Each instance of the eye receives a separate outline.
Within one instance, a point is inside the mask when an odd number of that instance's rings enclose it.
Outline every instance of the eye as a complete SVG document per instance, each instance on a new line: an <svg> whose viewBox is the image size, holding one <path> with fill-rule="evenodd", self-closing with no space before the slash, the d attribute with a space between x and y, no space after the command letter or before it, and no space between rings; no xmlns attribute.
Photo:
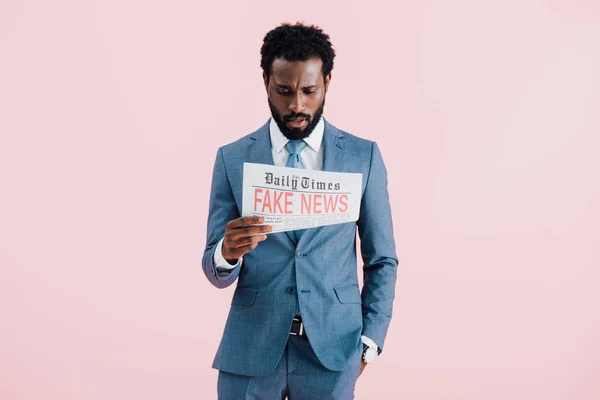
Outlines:
<svg viewBox="0 0 600 400"><path fill-rule="evenodd" d="M276 90L278 94L287 95L291 93L292 92L288 89L282 88L277 88Z"/></svg>
<svg viewBox="0 0 600 400"><path fill-rule="evenodd" d="M316 93L316 89L312 88L310 89L304 89L304 93L307 94L312 94Z"/></svg>

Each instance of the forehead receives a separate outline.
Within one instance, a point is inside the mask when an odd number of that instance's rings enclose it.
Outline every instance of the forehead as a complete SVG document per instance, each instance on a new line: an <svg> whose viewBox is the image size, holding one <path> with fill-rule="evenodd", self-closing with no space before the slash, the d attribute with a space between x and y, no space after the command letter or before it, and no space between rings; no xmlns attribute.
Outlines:
<svg viewBox="0 0 600 400"><path fill-rule="evenodd" d="M273 62L271 70L271 75L274 79L274 83L291 85L301 83L299 84L305 84L316 85L323 82L322 75L322 60L318 58L314 58L304 61L289 61L282 58L276 58Z"/></svg>

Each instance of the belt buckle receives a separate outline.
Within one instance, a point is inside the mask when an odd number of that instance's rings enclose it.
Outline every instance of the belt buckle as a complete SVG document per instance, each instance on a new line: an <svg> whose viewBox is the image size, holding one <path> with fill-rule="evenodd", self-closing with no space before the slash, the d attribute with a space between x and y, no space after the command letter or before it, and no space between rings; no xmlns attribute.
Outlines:
<svg viewBox="0 0 600 400"><path fill-rule="evenodd" d="M303 335L304 332L303 323L301 320L301 319L294 317L293 320L300 323L299 329L299 333L297 333L290 331L290 335L299 336Z"/></svg>

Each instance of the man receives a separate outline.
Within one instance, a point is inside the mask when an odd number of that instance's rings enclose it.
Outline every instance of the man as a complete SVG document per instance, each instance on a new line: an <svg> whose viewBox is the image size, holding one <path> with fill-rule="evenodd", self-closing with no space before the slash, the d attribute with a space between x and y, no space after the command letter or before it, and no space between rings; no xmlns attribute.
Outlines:
<svg viewBox="0 0 600 400"><path fill-rule="evenodd" d="M219 370L218 391L220 399L343 399L353 399L355 383L367 362L373 362L382 349L391 317L395 287L397 263L388 195L386 170L377 145L336 128L322 117L335 54L327 35L320 28L298 24L282 24L266 34L261 50L261 68L272 118L258 130L218 150L213 173L208 220L207 244L203 259L203 269L210 282L220 289L237 282L223 336L213 364ZM255 216L241 217L243 162L258 163L299 168L363 174L359 221L290 232L269 233L272 228L263 224L263 218ZM361 238L364 278L362 295L357 282L356 245L356 228Z"/></svg>

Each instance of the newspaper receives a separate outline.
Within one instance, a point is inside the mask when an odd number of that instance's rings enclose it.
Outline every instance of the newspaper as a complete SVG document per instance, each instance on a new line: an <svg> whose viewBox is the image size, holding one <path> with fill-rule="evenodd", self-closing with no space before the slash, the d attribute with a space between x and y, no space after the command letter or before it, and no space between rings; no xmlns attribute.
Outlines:
<svg viewBox="0 0 600 400"><path fill-rule="evenodd" d="M273 166L264 164L244 163L242 216L258 215L264 217L264 224L273 226L273 233L350 222L358 220L362 188L362 173L344 173Z"/></svg>

